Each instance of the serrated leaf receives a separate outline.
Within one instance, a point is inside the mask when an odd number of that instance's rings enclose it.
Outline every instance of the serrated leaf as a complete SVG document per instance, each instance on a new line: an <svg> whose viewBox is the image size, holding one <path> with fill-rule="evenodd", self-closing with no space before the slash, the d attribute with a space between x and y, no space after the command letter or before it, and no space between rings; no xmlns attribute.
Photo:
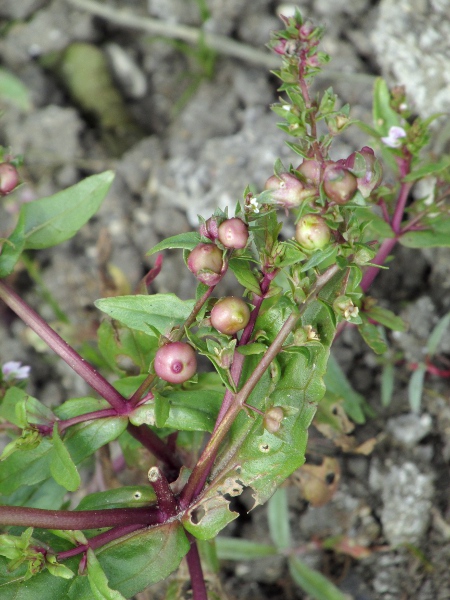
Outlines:
<svg viewBox="0 0 450 600"><path fill-rule="evenodd" d="M260 296L261 290L257 278L251 270L250 265L248 261L240 260L236 258L232 258L229 262L229 267L232 271L240 284L247 289Z"/></svg>
<svg viewBox="0 0 450 600"><path fill-rule="evenodd" d="M308 260L301 268L301 272L305 272L310 269L318 266L326 260L327 260L336 252L336 248L331 245L326 248L322 250L316 250Z"/></svg>
<svg viewBox="0 0 450 600"><path fill-rule="evenodd" d="M392 311L377 305L375 305L369 309L364 311L365 316L390 329L395 331L399 331L404 332L407 328L405 321L400 317L395 315Z"/></svg>
<svg viewBox="0 0 450 600"><path fill-rule="evenodd" d="M255 542L246 539L221 536L218 536L215 541L217 552L219 559L240 561L260 559L269 556L276 555L278 552L276 547L272 545Z"/></svg>
<svg viewBox="0 0 450 600"><path fill-rule="evenodd" d="M432 229L426 229L428 230L412 231L408 231L400 236L399 241L402 245L411 248L422 248L445 247L450 247L450 235L446 232L442 232Z"/></svg>
<svg viewBox="0 0 450 600"><path fill-rule="evenodd" d="M96 213L104 199L112 183L114 174L111 170L100 174L91 176L76 184L52 196L40 199L21 205L18 224L9 239L14 245L4 244L0 258L0 277L4 277L11 272L20 255L21 251L29 249L41 249L50 247L68 240Z"/></svg>
<svg viewBox="0 0 450 600"><path fill-rule="evenodd" d="M50 471L56 482L64 487L69 491L73 491L77 490L81 482L80 476L74 463L66 447L60 437L57 423L55 423L53 430L53 435L52 439L53 443L53 450L50 465Z"/></svg>
<svg viewBox="0 0 450 600"><path fill-rule="evenodd" d="M328 361L326 373L324 379L327 391L340 398L344 398L344 409L347 415L355 422L361 424L365 423L366 415L371 415L372 413L363 396L354 390L338 363L332 352Z"/></svg>
<svg viewBox="0 0 450 600"><path fill-rule="evenodd" d="M442 317L433 329L428 339L427 344L427 348L429 356L433 356L436 352L442 338L446 332L450 324L450 313L446 313L448 314Z"/></svg>
<svg viewBox="0 0 450 600"><path fill-rule="evenodd" d="M148 257L158 252L168 249L181 249L192 250L201 240L200 235L196 232L189 232L180 234L167 238L159 243L146 253Z"/></svg>
<svg viewBox="0 0 450 600"><path fill-rule="evenodd" d="M388 407L391 401L394 387L394 366L389 363L384 365L381 376L381 402L383 407Z"/></svg>
<svg viewBox="0 0 450 600"><path fill-rule="evenodd" d="M371 349L377 354L384 354L388 348L386 343L378 328L374 325L366 321L363 321L362 324L358 325L358 329L360 333L364 340Z"/></svg>
<svg viewBox="0 0 450 600"><path fill-rule="evenodd" d="M412 172L405 176L402 181L407 182L412 182L421 179L425 177L439 173L444 170L450 168L450 156L442 156L439 160L423 164L419 167L412 170Z"/></svg>
<svg viewBox="0 0 450 600"><path fill-rule="evenodd" d="M426 364L420 363L417 368L413 373L410 378L408 386L408 396L410 407L413 412L418 413L420 409L423 391L423 387L424 379L426 371Z"/></svg>
<svg viewBox="0 0 450 600"><path fill-rule="evenodd" d="M374 126L378 133L384 136L387 134L391 126L401 126L400 117L392 108L390 104L391 100L391 97L389 89L385 81L381 78L377 78L375 82L373 96L373 118Z"/></svg>
<svg viewBox="0 0 450 600"><path fill-rule="evenodd" d="M268 503L268 517L269 531L272 539L280 552L284 551L290 548L291 542L288 507L287 497L285 488L279 488L271 498Z"/></svg>
<svg viewBox="0 0 450 600"><path fill-rule="evenodd" d="M194 300L182 301L174 294L156 294L151 296L141 295L122 296L100 299L95 302L95 306L107 314L112 318L119 321L128 327L154 336L153 327L161 334L167 333L172 327L183 324L190 314L194 305Z"/></svg>
<svg viewBox="0 0 450 600"><path fill-rule="evenodd" d="M116 590L114 590L109 587L107 578L93 550L88 549L87 556L87 574L93 599L96 600L126 600L122 594Z"/></svg>
<svg viewBox="0 0 450 600"><path fill-rule="evenodd" d="M166 400L169 406L169 413L164 426L183 431L207 431L212 432L223 397L224 391L206 390L185 390L166 392ZM131 423L138 425L145 423L152 425L156 425L156 421L155 406L154 402L149 402L135 409L129 418Z"/></svg>
<svg viewBox="0 0 450 600"><path fill-rule="evenodd" d="M100 510L113 508L140 507L148 506L152 502L157 499L153 490L150 486L137 486L125 486L120 488L108 490L103 492L96 492L88 495L83 498L75 510Z"/></svg>
<svg viewBox="0 0 450 600"><path fill-rule="evenodd" d="M28 89L22 82L22 81L6 69L0 68L0 101L8 104L25 112L31 111L30 93Z"/></svg>
<svg viewBox="0 0 450 600"><path fill-rule="evenodd" d="M294 581L298 585L309 595L316 600L348 600L347 596L338 589L335 585L319 572L313 569L295 556L289 557L289 570Z"/></svg>

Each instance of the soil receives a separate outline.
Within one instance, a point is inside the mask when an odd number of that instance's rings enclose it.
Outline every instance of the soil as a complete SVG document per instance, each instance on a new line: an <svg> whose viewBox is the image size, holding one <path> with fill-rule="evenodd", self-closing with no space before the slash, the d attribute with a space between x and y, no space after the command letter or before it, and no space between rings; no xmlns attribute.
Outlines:
<svg viewBox="0 0 450 600"><path fill-rule="evenodd" d="M217 205L234 207L248 184L261 189L277 157L294 162L268 106L277 99L276 82L268 71L275 66L264 46L271 30L279 27L276 11L281 3L271 0L207 0L210 16L203 27L214 36L223 35L260 50L260 58L252 62L220 52L216 55L95 15L82 8L84 0L3 0L0 6L0 65L20 78L30 91L31 105L27 110L7 105L0 121L0 143L25 156L24 186L0 206L0 236L12 226L19 203L57 191L89 175L112 167L116 172L115 184L97 216L72 240L57 248L33 254L31 266L22 265L10 281L45 318L63 328L66 336L77 344L91 340L99 318L92 304L110 285L132 291L152 264L144 255L160 239L197 227L197 213L207 218ZM358 444L375 438L376 444L369 454L344 453L312 429L309 453L316 462L325 454L337 459L341 469L340 483L331 501L321 507L309 507L292 480L288 487L292 536L306 563L325 572L352 600L443 600L450 597L450 509L449 496L450 426L450 391L447 378L427 375L420 411L410 412L407 391L413 364L423 360L428 335L438 320L450 310L450 255L448 249L422 252L399 247L388 271L381 272L370 293L410 323L407 333L388 335L391 351L397 358L394 394L389 406L382 406L380 387L383 361L372 353L353 330L347 328L337 341L333 352L352 383L374 413L354 430ZM317 84L320 89L332 85L343 101L351 103L353 116L370 122L372 84L381 73L393 84L404 84L417 113L449 110L450 3L446 0L307 0L295 3L305 16L328 27L323 44L333 61ZM70 396L87 394L84 384L64 365L59 364L12 314L0 307L0 362L15 359L33 366L29 392L53 406ZM230 599L306 600L308 596L292 583L283 557L249 563L224 562L221 581ZM127 11L144 19L153 16L174 25L201 26L200 0L135 0L127 2ZM163 269L153 284L154 292L174 292L185 298L192 296L193 280L178 252L165 255ZM70 56L87 50L88 62L106 66L109 101L96 88L80 91L70 77ZM267 543L269 533L265 506L247 514L245 497L236 504L243 515L224 533ZM363 133L353 126L335 146L335 158L344 157L367 142ZM311 550L311 541L342 535L353 545L353 552ZM448 147L449 127L444 124L436 132L433 147L436 153ZM439 349L443 368L450 356L450 340L447 334ZM139 594L139 599L159 597L161 586ZM109 0L103 5L119 11L124 3ZM234 290L232 282L225 281L221 293ZM118 110L109 119L111 104ZM70 323L60 322L69 314Z"/></svg>

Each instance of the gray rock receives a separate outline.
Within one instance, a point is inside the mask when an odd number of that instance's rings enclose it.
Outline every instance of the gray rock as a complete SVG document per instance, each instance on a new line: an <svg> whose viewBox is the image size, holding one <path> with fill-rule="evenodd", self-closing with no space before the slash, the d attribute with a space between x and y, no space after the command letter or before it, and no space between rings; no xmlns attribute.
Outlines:
<svg viewBox="0 0 450 600"><path fill-rule="evenodd" d="M27 62L32 57L37 57L48 53L63 50L72 40L80 40L91 41L95 35L92 23L92 17L88 12L72 10L66 3L56 0L45 8L36 13L30 21L16 23L9 29L7 34L0 42L0 53L5 62L16 66Z"/></svg>
<svg viewBox="0 0 450 600"><path fill-rule="evenodd" d="M407 447L412 448L426 436L431 431L432 423L431 415L425 413L421 415L410 413L389 419L386 426L387 431L400 443Z"/></svg>
<svg viewBox="0 0 450 600"><path fill-rule="evenodd" d="M48 0L2 0L0 7L0 16L6 19L17 20L27 18L46 4Z"/></svg>
<svg viewBox="0 0 450 600"><path fill-rule="evenodd" d="M431 500L434 492L433 485L433 475L429 473L421 473L415 464L410 462L406 462L401 465L391 465L382 478L382 496L383 506L381 512L381 520L385 537L392 546L396 546L407 543L417 545L422 541L430 522Z"/></svg>
<svg viewBox="0 0 450 600"><path fill-rule="evenodd" d="M393 84L405 85L414 110L425 116L438 112L448 112L450 108L450 21L447 17L450 13L450 0L437 0L431 3L421 0L382 0L379 9L379 16L372 37L372 42L384 76Z"/></svg>
<svg viewBox="0 0 450 600"><path fill-rule="evenodd" d="M51 105L45 108L33 112L24 119L9 120L5 127L8 140L15 153L25 153L28 166L37 177L42 175L43 167L58 168L71 165L76 157L80 156L81 150L79 135L83 127L83 123L75 109Z"/></svg>

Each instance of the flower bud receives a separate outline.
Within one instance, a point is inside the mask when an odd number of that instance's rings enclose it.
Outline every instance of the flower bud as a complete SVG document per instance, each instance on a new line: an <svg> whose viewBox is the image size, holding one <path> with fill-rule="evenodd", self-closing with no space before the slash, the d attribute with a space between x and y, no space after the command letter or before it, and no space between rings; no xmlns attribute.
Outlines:
<svg viewBox="0 0 450 600"><path fill-rule="evenodd" d="M222 333L232 335L245 328L249 321L250 317L250 310L246 302L240 298L231 296L221 299L216 303L211 312L211 323L213 327Z"/></svg>
<svg viewBox="0 0 450 600"><path fill-rule="evenodd" d="M306 199L310 197L314 194L314 190L305 186L297 177L289 173L283 173L278 176L276 175L271 176L266 182L265 189L271 191L273 200L278 204L288 209L291 208L297 207Z"/></svg>
<svg viewBox="0 0 450 600"><path fill-rule="evenodd" d="M214 242L218 237L218 223L216 217L211 217L200 224L199 231L202 236L208 238Z"/></svg>
<svg viewBox="0 0 450 600"><path fill-rule="evenodd" d="M358 307L356 307L351 299L348 296L342 295L337 297L333 303L333 308L336 313L341 316L346 320L350 321L358 317L359 311Z"/></svg>
<svg viewBox="0 0 450 600"><path fill-rule="evenodd" d="M321 166L319 162L315 160L311 159L312 160L307 159L300 164L296 170L305 178L307 184L318 187L320 183L321 179Z"/></svg>
<svg viewBox="0 0 450 600"><path fill-rule="evenodd" d="M222 222L218 229L218 239L226 248L235 249L243 249L247 244L249 234L247 225L239 218L231 218Z"/></svg>
<svg viewBox="0 0 450 600"><path fill-rule="evenodd" d="M282 408L278 406L273 407L266 412L264 416L263 423L264 428L270 433L274 434L280 429L282 421L284 417L284 412Z"/></svg>
<svg viewBox="0 0 450 600"><path fill-rule="evenodd" d="M0 164L0 196L5 196L14 190L18 185L20 180L19 175L16 169L12 164L4 162Z"/></svg>
<svg viewBox="0 0 450 600"><path fill-rule="evenodd" d="M326 222L321 216L314 214L306 214L298 222L296 226L295 239L300 245L309 250L314 250L323 248L329 243L331 235L331 231Z"/></svg>
<svg viewBox="0 0 450 600"><path fill-rule="evenodd" d="M170 383L179 384L184 382L191 378L195 373L197 368L197 362L194 349L188 344L183 342L173 342L160 347L156 353L154 364L154 369L157 376Z"/></svg>
<svg viewBox="0 0 450 600"><path fill-rule="evenodd" d="M348 169L341 165L337 164L333 164L326 167L324 174L324 182L323 187L325 193L329 199L337 204L343 205L350 201L357 191L357 179Z"/></svg>
<svg viewBox="0 0 450 600"><path fill-rule="evenodd" d="M200 281L210 286L217 284L221 277L223 266L222 252L215 244L210 244L200 243L192 250L188 258L187 263L188 268L196 277Z"/></svg>

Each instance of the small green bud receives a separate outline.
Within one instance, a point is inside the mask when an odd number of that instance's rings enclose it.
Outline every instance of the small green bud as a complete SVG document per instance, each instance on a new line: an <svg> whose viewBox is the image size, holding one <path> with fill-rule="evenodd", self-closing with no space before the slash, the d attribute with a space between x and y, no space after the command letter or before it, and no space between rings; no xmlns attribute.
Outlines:
<svg viewBox="0 0 450 600"><path fill-rule="evenodd" d="M300 245L309 250L314 250L323 248L329 243L331 235L331 231L326 222L321 216L314 214L306 214L298 222L296 226L295 239Z"/></svg>

